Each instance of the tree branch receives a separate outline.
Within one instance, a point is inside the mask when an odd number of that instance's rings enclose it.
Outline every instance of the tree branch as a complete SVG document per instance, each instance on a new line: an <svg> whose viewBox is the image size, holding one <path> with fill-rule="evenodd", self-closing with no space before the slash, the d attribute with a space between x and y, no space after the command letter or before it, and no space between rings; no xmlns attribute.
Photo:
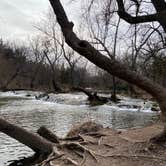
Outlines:
<svg viewBox="0 0 166 166"><path fill-rule="evenodd" d="M10 123L5 120L1 118L0 119L0 132L2 132L15 139L21 143L27 146L36 152L40 154L50 154L52 152L53 148L53 144L45 139L36 134L33 134L33 133L26 130L21 127L18 126Z"/></svg>
<svg viewBox="0 0 166 166"><path fill-rule="evenodd" d="M158 84L153 82L153 81L148 79L148 78L141 75L128 69L128 67L117 61L109 58L105 56L102 54L92 46L91 46L89 42L85 40L80 40L73 31L73 23L69 22L69 21L64 10L62 5L59 0L49 0L53 8L57 18L57 20L61 28L67 44L78 53L86 58L94 64L103 69L109 73L122 79L132 84L136 85L140 88L146 91L156 98L158 101L162 100L163 102L166 91L163 87Z"/></svg>
<svg viewBox="0 0 166 166"><path fill-rule="evenodd" d="M125 9L124 5L123 0L116 0L118 5L118 13L119 17L126 21L127 22L131 24L142 23L157 21L160 21L162 17L164 17L166 14L166 10L161 11L154 14L145 15L141 16L135 16L135 17L130 15L130 14L125 11Z"/></svg>

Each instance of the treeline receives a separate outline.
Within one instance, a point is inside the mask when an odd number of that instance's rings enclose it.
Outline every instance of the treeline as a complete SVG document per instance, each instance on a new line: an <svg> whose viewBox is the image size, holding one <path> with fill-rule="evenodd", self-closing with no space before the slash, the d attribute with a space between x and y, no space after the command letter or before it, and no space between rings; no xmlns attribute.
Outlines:
<svg viewBox="0 0 166 166"><path fill-rule="evenodd" d="M69 66L65 65L65 62L60 64L49 64L46 57L45 53L38 50L34 50L28 47L24 47L14 46L8 43L4 43L1 39L0 44L0 90L13 89L22 89L47 90L54 91L53 81L56 77L55 83L57 83L60 87L69 88L77 86L85 87L94 86L96 87L99 86L98 79L87 71L87 69L79 66L81 64L75 65L73 69ZM54 70L51 70L53 66Z"/></svg>
<svg viewBox="0 0 166 166"><path fill-rule="evenodd" d="M0 46L0 84L1 90L10 89L26 89L41 90L54 91L55 89L54 84L59 87L63 87L63 89L68 89L74 87L91 87L94 89L102 89L113 90L113 81L111 75L104 71L97 68L93 68L91 65L84 62L85 65L81 65L84 60L78 58L74 60L69 61L70 56L68 59L70 65L67 65L67 61L65 58L61 58L61 62L56 59L56 63L54 60L54 55L51 54L42 49L37 48L38 43L30 47L24 47L12 45L8 43L4 43L1 39ZM149 59L141 59L141 57L137 63L136 70L140 73L147 76L157 82L166 87L166 57L164 52L157 52L156 54L154 50L148 54ZM117 91L124 91L128 92L131 91L131 86L122 80L116 79L116 87ZM132 63L130 55L126 55L120 60L128 66L132 67ZM94 70L94 72L89 72L90 68ZM69 55L74 57L75 55L69 53ZM132 91L134 89L132 86Z"/></svg>
<svg viewBox="0 0 166 166"><path fill-rule="evenodd" d="M38 54L34 51L27 47L22 47L14 46L14 47L9 44L4 43L1 39L0 46L0 86L2 90L5 89L38 89L53 90L53 88L52 81L56 74L56 79L55 81L62 86L88 86L89 82L87 82L91 79L84 79L92 76L83 68L79 67L75 67L74 71L71 72L71 69L63 64L61 65L54 65L54 72L56 73L52 73L52 70L50 65L46 60L44 56L44 53L38 52ZM33 57L38 56L37 59Z"/></svg>
<svg viewBox="0 0 166 166"><path fill-rule="evenodd" d="M0 86L2 90L5 89L27 89L31 88L36 84L40 85L41 87L47 85L49 81L49 72L47 68L48 67L41 64L37 63L27 59L28 50L24 47L13 47L8 44L3 43L2 39L0 45L0 46ZM37 67L39 69L37 73L36 72Z"/></svg>

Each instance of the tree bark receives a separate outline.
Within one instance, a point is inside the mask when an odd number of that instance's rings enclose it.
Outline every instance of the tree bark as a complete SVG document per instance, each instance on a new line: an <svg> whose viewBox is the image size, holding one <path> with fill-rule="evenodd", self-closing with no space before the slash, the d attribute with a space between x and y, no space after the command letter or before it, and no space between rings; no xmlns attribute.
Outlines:
<svg viewBox="0 0 166 166"><path fill-rule="evenodd" d="M37 132L39 135L48 140L51 142L55 143L59 143L60 142L58 137L51 131L46 128L46 127L43 126L39 128Z"/></svg>
<svg viewBox="0 0 166 166"><path fill-rule="evenodd" d="M23 128L16 125L12 124L1 118L0 119L0 131L15 139L21 143L27 146L33 150L35 152L39 154L50 154L53 150L53 144L45 139L36 134L35 134L24 129Z"/></svg>

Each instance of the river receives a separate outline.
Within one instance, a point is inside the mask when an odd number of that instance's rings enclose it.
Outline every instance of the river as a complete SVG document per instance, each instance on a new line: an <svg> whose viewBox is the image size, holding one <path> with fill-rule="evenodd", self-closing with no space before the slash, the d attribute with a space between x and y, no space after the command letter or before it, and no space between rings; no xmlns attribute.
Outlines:
<svg viewBox="0 0 166 166"><path fill-rule="evenodd" d="M16 92L0 92L0 113L1 117L13 123L21 126L25 128L34 132L41 126L43 125L47 127L53 131L59 136L63 137L69 131L71 127L80 122L85 122L91 120L95 121L101 124L105 127L110 127L118 129L124 129L134 127L144 126L152 123L158 120L158 113L152 112L150 109L152 102L139 99L132 99L128 97L122 97L121 103L117 104L110 103L96 106L91 106L87 103L86 96L81 93L55 94L50 94L50 97L48 101L42 100L36 100L34 96L39 94L39 92L25 91L18 91ZM30 149L9 137L2 133L0 133L0 166L5 166L9 164L12 160L16 160L30 155L34 153Z"/></svg>

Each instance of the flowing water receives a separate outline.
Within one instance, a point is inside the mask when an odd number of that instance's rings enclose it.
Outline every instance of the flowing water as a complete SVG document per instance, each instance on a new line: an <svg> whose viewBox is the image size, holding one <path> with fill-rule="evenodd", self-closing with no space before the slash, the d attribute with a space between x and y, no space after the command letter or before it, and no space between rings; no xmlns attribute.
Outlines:
<svg viewBox="0 0 166 166"><path fill-rule="evenodd" d="M86 121L93 120L101 124L105 127L111 127L119 129L124 129L133 127L144 126L148 124L152 123L158 120L158 113L151 112L150 108L152 104L150 101L146 102L140 99L134 99L123 97L121 103L117 104L110 103L98 106L91 106L87 103L86 96L81 93L57 94L50 94L49 101L40 100L36 100L34 96L40 92L20 91L14 92L0 92L0 115L5 119L13 123L21 126L35 132L39 127L43 125L47 127L53 131L59 136L63 137L68 132L71 127L77 123ZM11 160L14 160L34 154L30 149L11 138L0 132L0 166L4 166L9 164Z"/></svg>

